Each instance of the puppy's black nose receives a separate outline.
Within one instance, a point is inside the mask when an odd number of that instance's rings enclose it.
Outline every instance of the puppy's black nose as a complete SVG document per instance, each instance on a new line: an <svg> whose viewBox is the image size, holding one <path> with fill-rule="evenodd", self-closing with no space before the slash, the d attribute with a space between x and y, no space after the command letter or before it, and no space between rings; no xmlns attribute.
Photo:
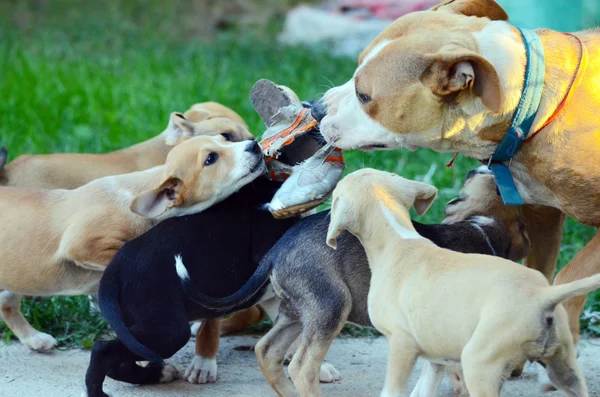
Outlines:
<svg viewBox="0 0 600 397"><path fill-rule="evenodd" d="M327 112L327 110L326 105L322 99L313 103L311 109L311 113L315 120L320 123L322 119L326 116Z"/></svg>
<svg viewBox="0 0 600 397"><path fill-rule="evenodd" d="M257 155L262 154L262 153L261 149L259 145L256 141L253 141L249 143L246 149L246 151L250 152Z"/></svg>

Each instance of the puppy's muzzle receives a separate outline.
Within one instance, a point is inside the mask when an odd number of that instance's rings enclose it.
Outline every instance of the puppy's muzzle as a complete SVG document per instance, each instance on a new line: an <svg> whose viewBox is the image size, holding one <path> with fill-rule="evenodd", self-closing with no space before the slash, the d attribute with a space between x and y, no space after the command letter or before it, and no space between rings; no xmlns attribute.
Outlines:
<svg viewBox="0 0 600 397"><path fill-rule="evenodd" d="M249 152L255 155L260 156L263 154L259 145L256 141L251 141L246 148L245 151Z"/></svg>

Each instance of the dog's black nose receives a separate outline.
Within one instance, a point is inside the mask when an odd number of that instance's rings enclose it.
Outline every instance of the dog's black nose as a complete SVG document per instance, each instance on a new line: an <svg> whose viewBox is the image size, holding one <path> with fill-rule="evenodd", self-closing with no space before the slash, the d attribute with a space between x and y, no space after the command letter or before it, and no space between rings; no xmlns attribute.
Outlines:
<svg viewBox="0 0 600 397"><path fill-rule="evenodd" d="M256 154L263 154L259 145L256 141L253 141L249 143L246 149L246 151Z"/></svg>
<svg viewBox="0 0 600 397"><path fill-rule="evenodd" d="M320 123L322 119L326 116L327 112L327 110L326 105L322 99L313 103L311 109L311 113L315 120Z"/></svg>

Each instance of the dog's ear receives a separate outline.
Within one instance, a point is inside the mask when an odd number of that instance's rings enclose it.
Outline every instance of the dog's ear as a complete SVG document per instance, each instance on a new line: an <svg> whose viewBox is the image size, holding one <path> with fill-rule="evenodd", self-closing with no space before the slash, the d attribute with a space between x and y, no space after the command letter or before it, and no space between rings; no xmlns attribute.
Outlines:
<svg viewBox="0 0 600 397"><path fill-rule="evenodd" d="M458 14L462 14L466 16L485 17L491 20L500 20L505 21L509 19L508 15L504 9L494 0L446 0L441 3L431 8L430 10L448 12Z"/></svg>
<svg viewBox="0 0 600 397"><path fill-rule="evenodd" d="M466 93L480 98L483 104L494 113L499 113L502 106L502 86L498 75L494 67L485 59L476 53L465 49L453 48L453 49L429 56L429 65L421 77L422 83L430 88L434 94L438 96L448 103L455 102L460 94Z"/></svg>
<svg viewBox="0 0 600 397"><path fill-rule="evenodd" d="M177 112L173 112L170 116L169 124L165 133L165 143L169 146L174 146L194 136L194 124L188 120L186 118L183 114Z"/></svg>
<svg viewBox="0 0 600 397"><path fill-rule="evenodd" d="M421 182L413 181L413 188L415 189L415 193L413 206L419 215L424 215L428 210L432 204L436 197L437 193L437 188L431 185Z"/></svg>
<svg viewBox="0 0 600 397"><path fill-rule="evenodd" d="M330 213L330 221L326 241L327 245L335 249L337 248L337 238L341 233L344 230L354 223L353 214L346 200L338 197L333 201Z"/></svg>
<svg viewBox="0 0 600 397"><path fill-rule="evenodd" d="M193 123L195 123L207 120L211 117L211 113L208 111L204 109L200 108L193 108L185 112L183 116L189 121Z"/></svg>
<svg viewBox="0 0 600 397"><path fill-rule="evenodd" d="M166 211L171 208L182 203L182 182L179 178L170 177L157 188L150 190L141 194L134 199L130 207L132 212L144 217L151 218L155 218L161 215Z"/></svg>
<svg viewBox="0 0 600 397"><path fill-rule="evenodd" d="M0 147L0 172L5 165L8 157L8 153L6 147L2 147L1 149Z"/></svg>
<svg viewBox="0 0 600 397"><path fill-rule="evenodd" d="M507 258L513 261L518 261L529 255L531 245L527 230L525 224L520 221L518 222L513 222L509 227L510 245L508 250L508 254Z"/></svg>

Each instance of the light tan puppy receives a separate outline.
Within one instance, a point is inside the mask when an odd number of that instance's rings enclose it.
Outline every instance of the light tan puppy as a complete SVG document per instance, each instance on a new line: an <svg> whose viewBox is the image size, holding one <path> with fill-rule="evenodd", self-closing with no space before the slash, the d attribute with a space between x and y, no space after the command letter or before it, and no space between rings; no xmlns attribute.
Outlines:
<svg viewBox="0 0 600 397"><path fill-rule="evenodd" d="M35 350L49 350L57 343L51 336L37 331L28 324L20 312L20 295L46 296L90 294L96 291L102 272L119 249L128 241L142 234L158 222L167 218L200 212L227 197L262 173L264 164L259 146L255 141L231 143L220 137L194 137L177 146L169 153L165 164L143 171L98 179L74 190L49 190L9 187L0 187L0 208L11 208L0 212L0 222L3 226L0 232L0 288L2 292L2 313L5 321L22 343Z"/></svg>
<svg viewBox="0 0 600 397"><path fill-rule="evenodd" d="M172 112L168 126L160 135L125 149L105 154L64 153L41 155L22 155L2 168L6 159L0 154L0 184L8 186L16 186L49 189L75 189L91 181L102 177L139 171L164 164L167 155L179 136L189 137L221 132L227 136L229 140L238 141L248 140L253 138L242 118L234 111L220 104L214 102L198 103L183 114ZM208 128L202 122L216 118ZM219 124L220 129L214 129L215 124Z"/></svg>
<svg viewBox="0 0 600 397"><path fill-rule="evenodd" d="M372 273L368 302L369 315L375 327L387 337L390 345L387 376L382 396L405 396L407 380L418 356L429 360L434 369L450 363L460 362L464 370L465 382L471 395L479 397L497 397L504 381L518 364L525 359L541 361L546 364L551 379L557 388L569 396L588 397L587 387L577 360L565 310L560 303L566 299L600 288L600 275L558 286L550 286L544 276L538 272L501 258L475 254L462 254L438 247L415 231L410 220L409 210L413 205L418 214L426 212L438 192L433 186L409 180L387 172L365 169L351 174L339 183L334 192L327 242L335 248L337 236L345 229L358 237L366 251ZM415 391L414 396L436 396L442 371L435 370Z"/></svg>
<svg viewBox="0 0 600 397"><path fill-rule="evenodd" d="M506 133L522 94L526 62L525 46L518 30L509 23L507 13L493 0L446 0L429 11L417 12L401 17L382 32L359 57L359 65L350 81L327 92L323 99L327 112L321 123L321 130L327 141L342 148L385 149L426 147L437 151L458 152L484 161L491 156ZM600 151L600 97L598 93L600 70L600 31L595 28L570 35L546 29L538 29L545 55L545 77L541 103L531 132L540 131L531 141L525 143L513 158L510 169L525 203L553 207L587 225L600 227L600 162L597 155ZM600 273L600 234L557 276L558 284ZM549 276L553 275L555 254L544 257L537 248L536 241L544 241L531 229L534 257L526 262ZM574 338L578 336L580 315L584 297L566 303ZM558 211L549 214L558 226L551 243L546 243L544 250L557 253L560 242L560 231L564 219ZM535 211L529 217L532 223L537 223Z"/></svg>

